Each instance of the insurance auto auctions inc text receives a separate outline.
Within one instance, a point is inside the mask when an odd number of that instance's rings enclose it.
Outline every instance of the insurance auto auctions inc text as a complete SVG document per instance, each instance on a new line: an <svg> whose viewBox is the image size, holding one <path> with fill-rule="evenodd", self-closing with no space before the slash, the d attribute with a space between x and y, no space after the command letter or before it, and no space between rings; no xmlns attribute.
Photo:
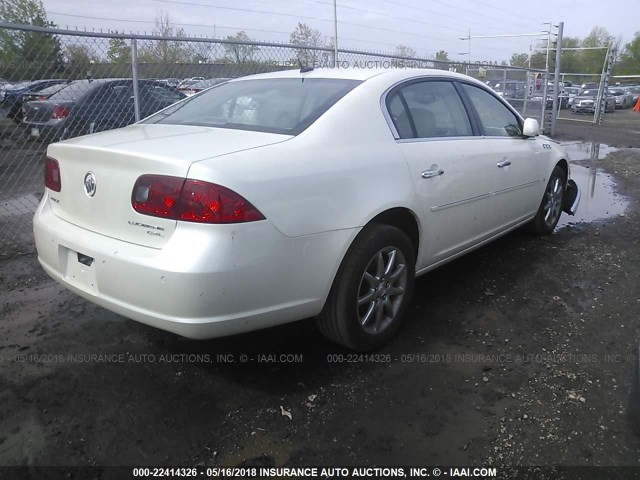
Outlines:
<svg viewBox="0 0 640 480"><path fill-rule="evenodd" d="M218 474L224 477L229 475L235 478L271 478L275 477L318 478L372 478L376 479L401 478L411 477L416 478L451 477L478 478L489 478L497 476L497 469L489 467L356 467L263 467L235 468L221 467Z"/></svg>

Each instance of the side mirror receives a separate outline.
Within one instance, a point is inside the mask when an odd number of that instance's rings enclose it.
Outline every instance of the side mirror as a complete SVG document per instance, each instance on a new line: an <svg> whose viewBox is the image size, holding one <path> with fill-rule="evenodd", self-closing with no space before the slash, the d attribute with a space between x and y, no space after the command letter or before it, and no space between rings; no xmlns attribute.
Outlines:
<svg viewBox="0 0 640 480"><path fill-rule="evenodd" d="M540 135L540 128L537 120L532 118L528 118L524 120L523 133L524 137L534 137Z"/></svg>

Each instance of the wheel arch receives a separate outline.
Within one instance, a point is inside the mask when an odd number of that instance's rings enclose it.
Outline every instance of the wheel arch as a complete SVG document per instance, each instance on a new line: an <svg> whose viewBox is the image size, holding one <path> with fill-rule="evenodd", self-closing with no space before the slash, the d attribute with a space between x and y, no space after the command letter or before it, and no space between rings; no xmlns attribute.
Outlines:
<svg viewBox="0 0 640 480"><path fill-rule="evenodd" d="M562 158L556 164L556 166L559 166L564 171L565 175L565 177L568 182L569 176L569 165L566 159Z"/></svg>
<svg viewBox="0 0 640 480"><path fill-rule="evenodd" d="M397 228L407 235L414 247L414 252L417 260L420 244L420 227L415 213L406 207L394 207L379 213L370 220L367 225L374 223L388 225Z"/></svg>

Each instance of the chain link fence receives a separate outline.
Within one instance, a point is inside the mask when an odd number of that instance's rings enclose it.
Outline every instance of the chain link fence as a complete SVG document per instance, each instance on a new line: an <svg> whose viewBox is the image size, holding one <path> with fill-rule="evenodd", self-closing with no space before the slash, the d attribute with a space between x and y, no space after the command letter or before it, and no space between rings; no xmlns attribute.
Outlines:
<svg viewBox="0 0 640 480"><path fill-rule="evenodd" d="M478 78L494 88L522 114L536 118L545 125L545 102L534 94L546 72L505 67L472 65L341 49L336 60L333 49L262 42L235 42L203 38L83 32L0 23L0 128L0 258L34 252L31 221L43 191L43 162L48 144L55 141L129 125L187 96L230 78L305 66L351 68L426 68L460 72Z"/></svg>

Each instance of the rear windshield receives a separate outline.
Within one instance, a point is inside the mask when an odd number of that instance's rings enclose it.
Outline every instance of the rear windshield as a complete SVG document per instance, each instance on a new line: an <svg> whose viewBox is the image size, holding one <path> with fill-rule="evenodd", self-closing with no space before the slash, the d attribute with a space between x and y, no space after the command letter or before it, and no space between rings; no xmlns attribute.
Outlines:
<svg viewBox="0 0 640 480"><path fill-rule="evenodd" d="M64 88L50 97L51 100L58 101L76 101L86 94L96 86L98 82L86 80L79 80L70 83Z"/></svg>
<svg viewBox="0 0 640 480"><path fill-rule="evenodd" d="M280 78L278 79L244 80L224 83L165 110L147 119L142 123L153 123L204 126L248 130L291 135L296 135L309 126L335 103L361 82L353 80L337 79L310 79Z"/></svg>
<svg viewBox="0 0 640 480"><path fill-rule="evenodd" d="M50 86L41 90L38 90L40 91L36 93L39 95L50 95L54 93L59 91L67 86L67 84L55 84L57 85Z"/></svg>

